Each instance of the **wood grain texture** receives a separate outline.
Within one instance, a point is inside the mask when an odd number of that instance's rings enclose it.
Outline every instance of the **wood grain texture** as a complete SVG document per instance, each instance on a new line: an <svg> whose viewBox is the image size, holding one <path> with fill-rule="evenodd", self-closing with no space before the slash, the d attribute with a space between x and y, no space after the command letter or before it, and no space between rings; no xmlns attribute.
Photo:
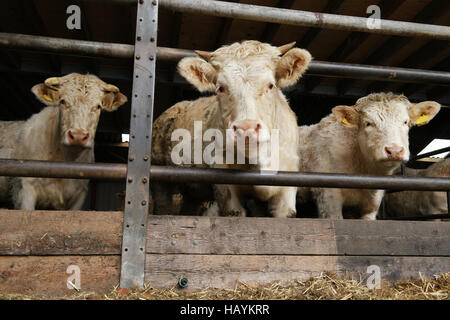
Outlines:
<svg viewBox="0 0 450 320"><path fill-rule="evenodd" d="M32 256L28 257L4 256L0 256L0 292L5 293L12 293L33 294L53 296L70 295L75 293L75 290L68 289L66 284L70 274L66 273L67 269L70 265L74 265L79 266L81 278L81 291L86 292L95 292L99 294L111 292L115 286L119 284L120 266L120 256L52 256L40 257Z"/></svg>
<svg viewBox="0 0 450 320"><path fill-rule="evenodd" d="M276 255L335 255L450 256L450 224L445 222L336 220L314 219L290 219L225 217L217 218L181 216L151 216L149 219L147 237L147 253L168 254L180 253L189 254ZM123 212L43 211L6 211L0 211L0 255L120 255Z"/></svg>
<svg viewBox="0 0 450 320"><path fill-rule="evenodd" d="M153 254L147 256L145 282L152 287L159 288L175 287L180 276L187 277L190 289L215 288L233 288L241 281L251 284L262 284L276 281L299 280L304 281L325 271L331 272L360 280L368 277L373 273L367 273L367 268L372 265L380 266L381 280L397 280L420 279L420 274L429 279L432 275L450 271L450 257L406 257L338 256L307 256L265 255L254 256L244 255L196 255L174 254L165 255Z"/></svg>
<svg viewBox="0 0 450 320"><path fill-rule="evenodd" d="M0 210L0 255L97 255L120 254L121 245L123 213L117 212L58 211L34 211Z"/></svg>
<svg viewBox="0 0 450 320"><path fill-rule="evenodd" d="M441 222L399 221L330 220L322 219L285 219L263 218L241 218L233 217L225 218L154 216L149 219L147 253L224 254L238 255L255 254L320 255L377 255L406 256L450 256L450 224Z"/></svg>

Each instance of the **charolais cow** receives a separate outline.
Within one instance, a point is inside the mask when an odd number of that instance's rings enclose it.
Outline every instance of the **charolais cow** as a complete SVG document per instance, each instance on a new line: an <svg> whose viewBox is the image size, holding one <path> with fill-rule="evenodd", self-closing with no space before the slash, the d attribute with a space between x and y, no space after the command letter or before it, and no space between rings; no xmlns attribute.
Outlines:
<svg viewBox="0 0 450 320"><path fill-rule="evenodd" d="M405 191L386 194L384 198L386 217L400 217L417 216L431 214L441 214L448 213L447 202L447 196L446 192L428 191ZM428 177L433 177L450 178L450 158L434 164L425 169L419 169L405 168L405 176ZM398 169L395 174L401 174Z"/></svg>
<svg viewBox="0 0 450 320"><path fill-rule="evenodd" d="M100 115L101 110L113 111L126 102L127 98L119 90L116 86L104 82L94 75L82 75L74 73L65 76L49 78L43 83L35 85L31 90L34 94L46 107L40 112L32 116L26 121L0 121L0 154L3 158L35 160L78 162L94 162L94 139ZM22 177L9 179L0 177L0 198L5 199L12 198L15 208L23 210L34 210L35 208L76 210L82 207L88 188L88 180L44 178L28 178Z"/></svg>
<svg viewBox="0 0 450 320"><path fill-rule="evenodd" d="M179 73L200 91L215 93L211 96L178 103L167 110L155 121L153 129L153 144L152 163L164 165L186 165L240 169L282 171L298 171L298 155L295 147L298 143L297 118L280 89L295 84L308 67L311 57L308 51L294 47L295 43L277 47L256 41L244 41L222 47L213 52L196 52L201 57L188 57L181 60L178 65ZM247 197L253 197L267 202L270 213L277 217L288 217L296 215L296 187L216 185L216 198L221 214L245 216L244 202ZM192 154L192 161L174 161L174 151L178 156L179 139L183 132L191 137L187 144L189 150L184 149L182 158L186 160L186 153ZM212 149L215 149L214 160L200 159ZM263 153L263 147L274 152Z"/></svg>
<svg viewBox="0 0 450 320"><path fill-rule="evenodd" d="M300 172L316 172L377 175L391 175L403 162L409 160L409 141L408 134L411 126L427 124L440 111L440 105L432 100L419 103L410 103L405 96L388 93L375 93L359 99L354 106L337 106L332 109L332 113L317 124L309 126L303 126L299 128L299 143L298 152L300 156ZM320 218L329 218L342 219L343 206L356 208L362 219L375 220L384 192L383 190L372 190L325 188L308 188L300 187L298 195L300 203L312 198L316 202Z"/></svg>

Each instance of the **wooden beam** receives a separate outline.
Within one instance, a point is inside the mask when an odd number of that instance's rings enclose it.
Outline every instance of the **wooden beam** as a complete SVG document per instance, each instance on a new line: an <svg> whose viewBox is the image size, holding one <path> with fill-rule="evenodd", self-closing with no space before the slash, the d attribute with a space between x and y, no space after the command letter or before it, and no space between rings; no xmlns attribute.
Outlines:
<svg viewBox="0 0 450 320"><path fill-rule="evenodd" d="M396 51L409 43L409 42L414 40L407 37L396 36L392 36L366 58L361 64L368 64L383 65L383 62L392 56ZM432 1L423 9L411 19L411 22L422 23L430 23L443 14L449 8L449 3L445 1ZM345 92L354 85L355 79L351 79L342 81L339 86L341 92Z"/></svg>
<svg viewBox="0 0 450 320"><path fill-rule="evenodd" d="M260 40L261 42L272 43L273 40L281 25L276 23L267 23L265 27ZM276 6L277 8L281 8L290 9L292 6L294 1L292 0L279 0Z"/></svg>
<svg viewBox="0 0 450 320"><path fill-rule="evenodd" d="M298 219L250 218L222 217L218 218L183 216L151 216L148 223L147 254L226 254L249 255L255 254L320 255L433 256L450 256L450 225L437 222L395 221L386 221ZM120 247L123 212L45 211L17 211L1 210L0 215L0 255L120 255Z"/></svg>
<svg viewBox="0 0 450 320"><path fill-rule="evenodd" d="M153 287L173 288L181 275L188 278L190 288L197 289L209 287L232 288L240 281L263 284L268 282L298 279L303 280L326 271L357 277L367 277L367 266L379 265L382 280L420 279L419 273L426 277L446 272L450 263L450 224L442 222L384 221L262 218L162 216L150 216L148 224L147 251L145 269L145 283ZM39 295L68 295L76 292L67 288L68 273L67 268L72 265L79 266L81 273L81 288L82 292L93 291L101 294L110 292L119 282L123 212L37 211L0 210L0 292L5 293L17 293Z"/></svg>

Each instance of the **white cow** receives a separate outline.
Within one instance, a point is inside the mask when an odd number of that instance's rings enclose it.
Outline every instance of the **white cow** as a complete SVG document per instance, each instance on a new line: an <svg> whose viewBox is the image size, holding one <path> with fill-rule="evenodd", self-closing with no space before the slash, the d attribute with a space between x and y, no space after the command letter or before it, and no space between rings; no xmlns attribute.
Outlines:
<svg viewBox="0 0 450 320"><path fill-rule="evenodd" d="M427 191L405 191L386 194L384 198L386 213L387 217L403 217L433 214L439 214L448 213L447 202L447 192ZM421 170L409 168L405 168L405 176L428 177L450 178L450 158L449 158L432 165L426 169ZM397 169L396 174L401 174Z"/></svg>
<svg viewBox="0 0 450 320"><path fill-rule="evenodd" d="M427 123L440 111L440 105L432 100L419 103L410 103L405 96L388 93L376 93L359 99L354 106L338 106L333 108L331 114L323 119L317 124L309 126L303 126L299 128L299 144L298 151L300 159L300 172L316 172L379 175L390 175L400 166L401 162L409 160L409 144L408 133L410 128L415 125L422 125ZM320 218L329 218L342 219L342 206L356 207L363 219L375 220L384 192L383 190L370 190L327 188L303 188L299 189L299 199L303 202L311 198L316 202Z"/></svg>
<svg viewBox="0 0 450 320"><path fill-rule="evenodd" d="M0 121L0 154L1 158L36 160L78 162L94 163L94 139L100 115L101 110L114 111L128 100L116 86L104 82L94 75L82 75L74 73L61 77L48 78L44 83L35 85L32 90L36 97L47 106L43 110L26 121ZM0 177L0 198L4 200L12 197L15 208L23 210L33 210L37 208L65 209L76 210L81 208L87 193L88 180L43 178L25 178L21 177L9 179Z"/></svg>
<svg viewBox="0 0 450 320"><path fill-rule="evenodd" d="M173 166L172 151L176 143L170 141L175 129L185 129L192 134L192 149L199 143L194 138L195 121L200 121L203 130L217 129L223 138L228 140L234 149L241 141L245 141L245 148L238 149L237 154L243 155L247 160L245 164L231 163L226 164L225 154L222 159L223 164L210 164L211 166L236 169L298 171L298 156L296 150L298 141L296 116L290 107L281 89L296 83L307 68L312 56L305 50L293 47L295 43L277 47L255 41L246 41L219 48L213 52L196 52L203 58L191 57L182 59L178 65L179 72L201 92L211 92L216 94L193 101L183 101L171 107L155 121L153 131L153 150L152 163ZM252 197L268 202L269 210L273 216L282 217L296 216L296 187L260 186L246 186L228 185L216 187L216 199L222 214L246 216L246 211L243 206L245 198ZM263 157L255 157L250 152L252 144L257 147L271 145L273 132L279 131L279 163L275 164ZM199 144L203 148L200 153L211 143L210 140ZM203 161L196 166L209 166Z"/></svg>

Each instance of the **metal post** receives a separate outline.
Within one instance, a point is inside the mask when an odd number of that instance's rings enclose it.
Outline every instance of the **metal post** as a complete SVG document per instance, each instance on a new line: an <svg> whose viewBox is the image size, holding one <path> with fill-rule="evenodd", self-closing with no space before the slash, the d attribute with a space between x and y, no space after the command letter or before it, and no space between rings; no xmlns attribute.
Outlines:
<svg viewBox="0 0 450 320"><path fill-rule="evenodd" d="M135 286L140 287L144 286L144 277L146 246L146 231L149 202L149 190L151 155L151 145L153 114L153 105L154 93L157 32L158 4L156 0L139 0L137 10L136 34L134 58L134 66L130 130L130 137L127 175L122 247L122 254L120 287L127 288Z"/></svg>

